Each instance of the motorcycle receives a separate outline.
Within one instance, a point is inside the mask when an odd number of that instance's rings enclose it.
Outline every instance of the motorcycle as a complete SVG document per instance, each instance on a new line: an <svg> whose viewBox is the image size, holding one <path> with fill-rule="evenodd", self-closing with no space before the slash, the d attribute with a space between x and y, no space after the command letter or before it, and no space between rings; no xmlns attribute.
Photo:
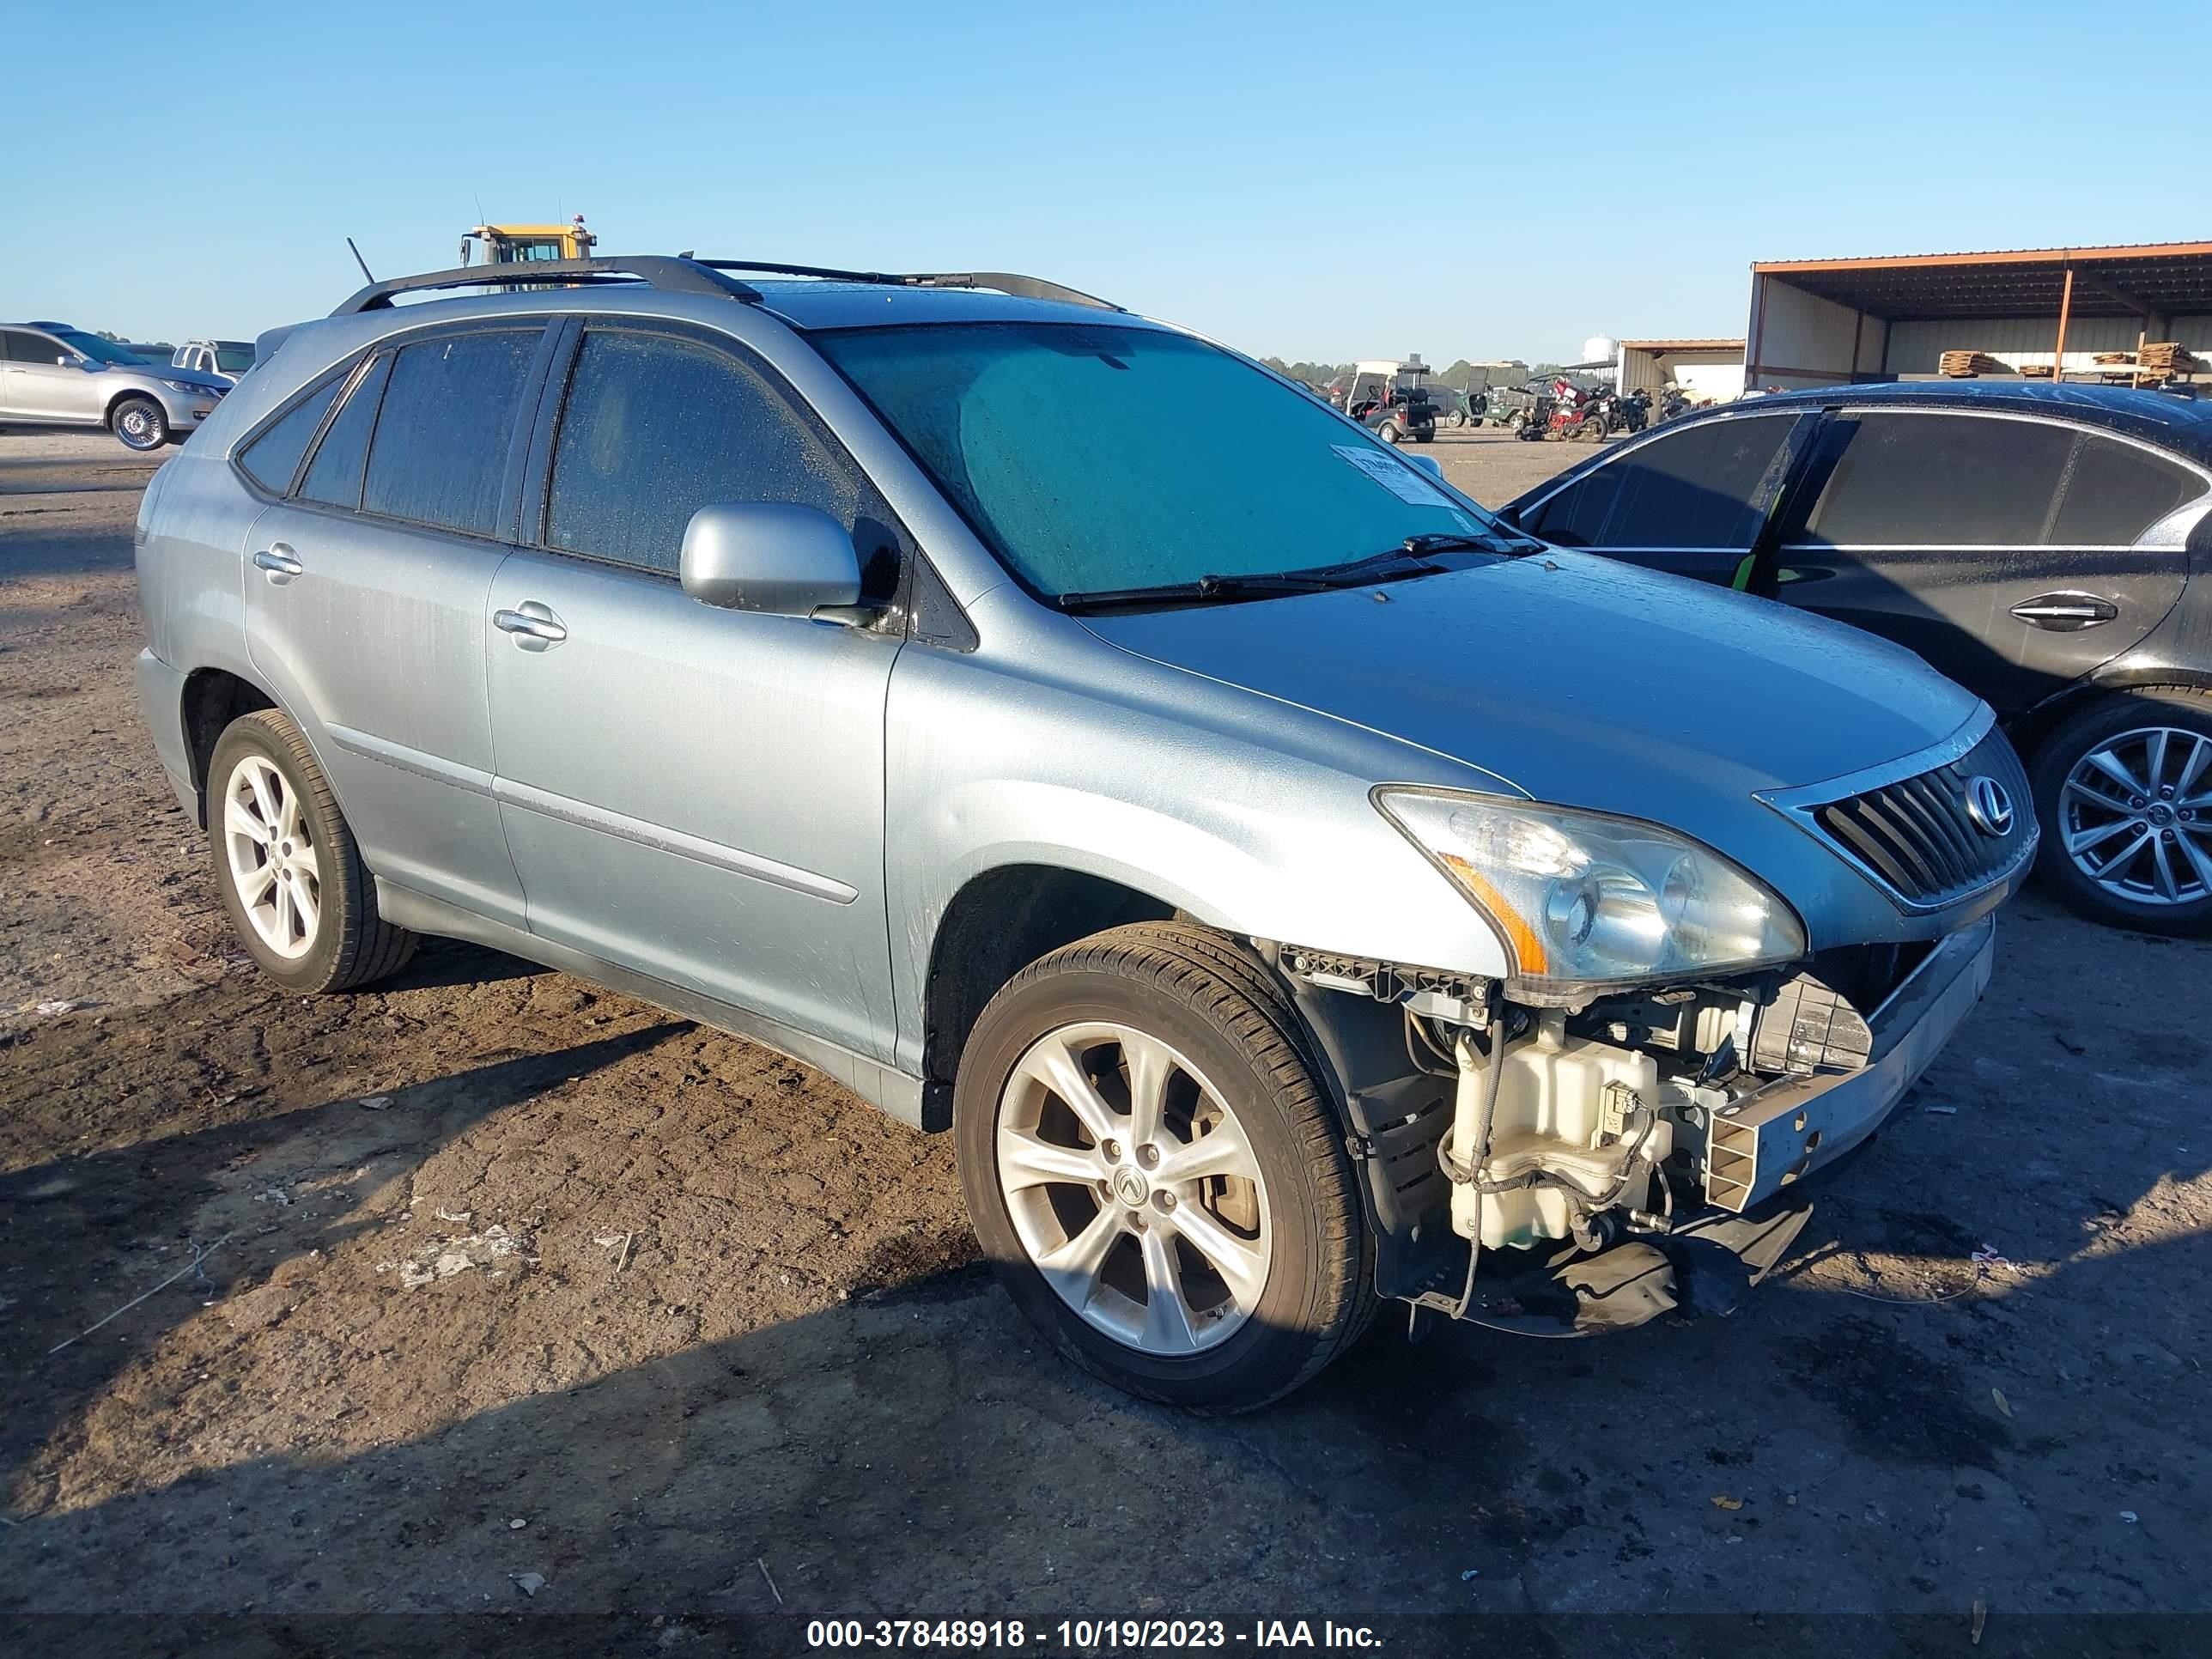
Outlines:
<svg viewBox="0 0 2212 1659"><path fill-rule="evenodd" d="M1669 387L1662 394L1657 416L1660 422L1674 419L1689 411L1692 405L1689 398L1680 388Z"/></svg>
<svg viewBox="0 0 2212 1659"><path fill-rule="evenodd" d="M1555 405L1547 421L1545 436L1554 436L1566 441L1601 441L1612 428L1607 410L1611 399L1595 394L1586 394L1571 401L1562 398Z"/></svg>
<svg viewBox="0 0 2212 1659"><path fill-rule="evenodd" d="M1650 423L1650 396L1648 391L1640 388L1617 400L1614 414L1614 422L1620 430L1632 434L1642 431Z"/></svg>

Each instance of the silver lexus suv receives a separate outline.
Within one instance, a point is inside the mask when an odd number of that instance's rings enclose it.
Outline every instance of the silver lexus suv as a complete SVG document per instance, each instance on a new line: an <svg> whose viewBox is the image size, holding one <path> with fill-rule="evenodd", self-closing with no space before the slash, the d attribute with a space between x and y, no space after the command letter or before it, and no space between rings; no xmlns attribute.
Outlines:
<svg viewBox="0 0 2212 1659"><path fill-rule="evenodd" d="M120 345L62 322L0 325L0 426L106 428L134 451L155 451L189 436L232 386L227 378L181 367L153 365Z"/></svg>
<svg viewBox="0 0 2212 1659"><path fill-rule="evenodd" d="M531 291L434 297L488 279L481 268L374 284L326 318L263 338L258 366L146 493L137 558L150 641L137 668L147 720L246 950L287 992L338 992L395 972L423 933L478 941L636 995L807 1061L912 1125L951 1131L981 1246L1019 1306L1073 1361L1139 1395L1220 1411L1277 1398L1340 1353L1384 1300L1539 1335L1620 1328L1678 1305L1725 1306L1778 1258L1806 1217L1805 1179L1868 1140L1974 1004L1990 974L1995 910L2022 877L2037 837L2018 763L1984 705L1901 650L1814 616L1527 539L1410 459L1243 356L1050 283L1001 274L893 276L645 257L533 264Z"/></svg>

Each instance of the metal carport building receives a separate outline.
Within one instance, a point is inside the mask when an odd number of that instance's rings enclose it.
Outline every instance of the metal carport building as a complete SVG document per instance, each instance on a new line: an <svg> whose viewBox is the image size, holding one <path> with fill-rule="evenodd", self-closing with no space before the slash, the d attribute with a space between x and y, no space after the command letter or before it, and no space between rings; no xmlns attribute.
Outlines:
<svg viewBox="0 0 2212 1659"><path fill-rule="evenodd" d="M2014 368L2063 361L2067 373L2092 368L2094 353L2132 350L2142 341L2177 341L2202 355L2212 355L2212 241L1839 259L1775 261L1753 264L1746 352L1746 386L1790 389L1840 383L1931 377L1945 349L1979 350Z"/></svg>

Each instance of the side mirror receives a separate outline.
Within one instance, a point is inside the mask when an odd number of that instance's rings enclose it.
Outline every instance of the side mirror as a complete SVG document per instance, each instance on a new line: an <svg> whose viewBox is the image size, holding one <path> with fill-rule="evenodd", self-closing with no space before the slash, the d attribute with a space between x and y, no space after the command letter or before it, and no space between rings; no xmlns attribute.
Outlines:
<svg viewBox="0 0 2212 1659"><path fill-rule="evenodd" d="M1440 480L1443 477L1440 464L1434 456L1425 453L1416 453L1406 457L1411 465L1425 471Z"/></svg>
<svg viewBox="0 0 2212 1659"><path fill-rule="evenodd" d="M851 609L860 598L861 575L857 552L848 532L818 508L789 504L752 502L709 505L692 514L681 546L679 570L682 591L703 605L750 612L808 617L820 609Z"/></svg>

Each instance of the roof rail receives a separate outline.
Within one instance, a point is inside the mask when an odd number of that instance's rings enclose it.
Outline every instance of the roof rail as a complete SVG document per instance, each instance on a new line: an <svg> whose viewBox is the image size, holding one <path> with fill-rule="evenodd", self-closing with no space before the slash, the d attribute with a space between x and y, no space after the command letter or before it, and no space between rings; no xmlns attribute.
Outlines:
<svg viewBox="0 0 2212 1659"><path fill-rule="evenodd" d="M889 273L783 264L716 259L696 259L692 262L716 271L741 271L763 275L788 275L892 286L989 289L1020 298L1060 301L1118 312L1126 309L1098 297L1048 280L1009 272L978 271L962 273Z"/></svg>
<svg viewBox="0 0 2212 1659"><path fill-rule="evenodd" d="M751 286L708 268L708 263L664 255L562 260L494 262L480 266L466 266L376 282L359 289L330 314L345 316L390 307L394 295L476 287L511 287L556 283L583 286L630 278L664 291L702 294L757 304L762 297Z"/></svg>

